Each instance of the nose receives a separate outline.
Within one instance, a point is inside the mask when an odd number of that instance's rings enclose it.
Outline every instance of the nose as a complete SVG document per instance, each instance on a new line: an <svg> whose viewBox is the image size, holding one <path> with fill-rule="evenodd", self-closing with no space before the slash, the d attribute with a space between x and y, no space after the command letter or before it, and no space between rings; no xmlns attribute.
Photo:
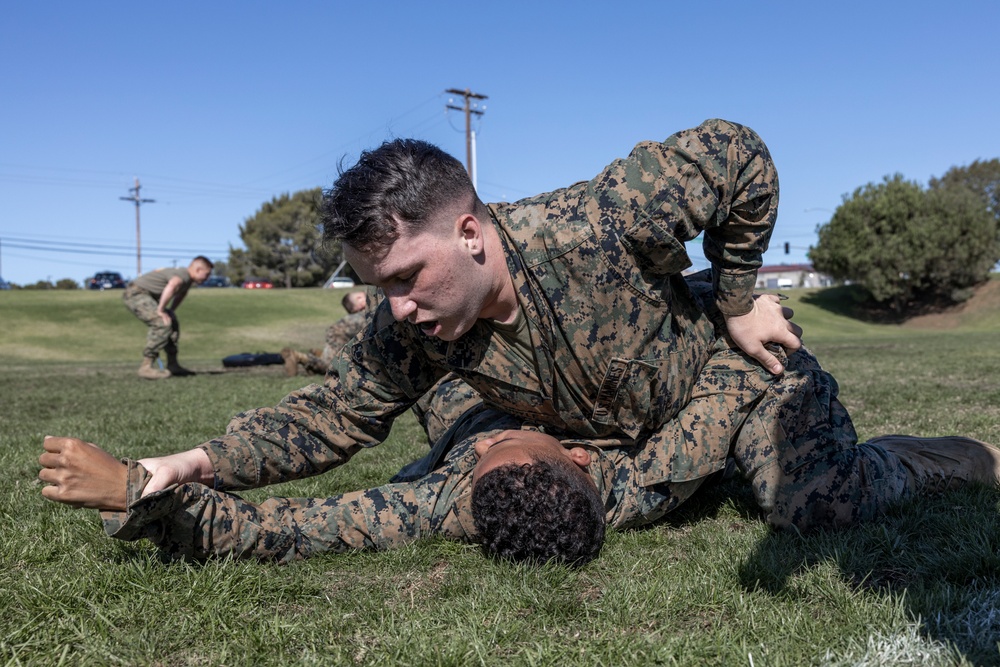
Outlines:
<svg viewBox="0 0 1000 667"><path fill-rule="evenodd" d="M416 303L407 296L388 296L393 317L398 321L405 320L416 311L417 307Z"/></svg>

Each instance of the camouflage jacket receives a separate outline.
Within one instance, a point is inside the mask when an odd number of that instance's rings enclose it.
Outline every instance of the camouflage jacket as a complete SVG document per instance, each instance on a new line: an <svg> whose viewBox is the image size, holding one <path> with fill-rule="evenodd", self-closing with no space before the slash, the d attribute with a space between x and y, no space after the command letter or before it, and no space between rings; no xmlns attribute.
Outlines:
<svg viewBox="0 0 1000 667"><path fill-rule="evenodd" d="M365 326L367 313L363 310L358 312L348 314L336 321L327 328L325 339L325 347L320 357L329 364L345 345L359 333Z"/></svg>
<svg viewBox="0 0 1000 667"><path fill-rule="evenodd" d="M528 323L537 366L529 369L482 320L460 339L449 342L425 336L411 322L395 322L386 303L379 307L364 333L341 354L339 380L329 375L324 385L311 385L287 396L278 406L238 414L225 435L202 445L215 468L219 488L255 487L319 473L344 462L361 447L374 446L387 437L393 420L450 371L481 393L485 404L563 439L583 439L621 445L643 442L642 481L647 485L698 478L724 465L725 449L671 438L660 430L688 402L696 378L712 354L716 332L703 304L691 293L679 272L691 265L683 244L704 232L704 252L715 268L715 306L726 315L742 314L752 308L752 289L777 214L777 175L764 143L750 129L716 120L676 134L661 143L644 142L589 181L515 203L490 206L503 243L510 274Z"/></svg>

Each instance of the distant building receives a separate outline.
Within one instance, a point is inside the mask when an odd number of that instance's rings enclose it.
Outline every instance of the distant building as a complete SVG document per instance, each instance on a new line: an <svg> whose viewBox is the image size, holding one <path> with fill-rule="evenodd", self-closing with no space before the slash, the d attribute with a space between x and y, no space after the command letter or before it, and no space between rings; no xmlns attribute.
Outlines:
<svg viewBox="0 0 1000 667"><path fill-rule="evenodd" d="M833 285L833 279L827 275L817 272L811 264L790 264L788 265L780 265L764 266L758 269L756 288L761 289L782 289L802 287L828 287Z"/></svg>

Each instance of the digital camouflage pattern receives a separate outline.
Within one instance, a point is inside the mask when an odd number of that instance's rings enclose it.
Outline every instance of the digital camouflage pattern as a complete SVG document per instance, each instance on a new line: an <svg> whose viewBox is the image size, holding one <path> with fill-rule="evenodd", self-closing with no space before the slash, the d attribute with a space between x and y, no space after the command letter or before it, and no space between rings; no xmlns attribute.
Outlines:
<svg viewBox="0 0 1000 667"><path fill-rule="evenodd" d="M392 421L450 371L476 390L488 406L531 423L557 437L626 438L652 442L661 459L673 461L645 478L647 483L697 479L725 465L717 453L659 437L659 431L689 400L695 379L710 356L715 336L711 322L678 273L690 263L682 243L705 231L705 251L718 268L719 308L728 314L750 310L754 277L776 216L778 192L776 170L762 141L749 129L721 121L709 121L702 126L676 134L663 143L640 143L628 158L617 161L592 180L513 204L491 206L536 355L535 368L522 362L482 319L461 339L449 342L427 337L409 322L395 322L386 303L377 310L367 330L339 357L340 380L311 385L286 397L278 406L241 414L224 436L202 445L215 467L218 488L233 489L253 487L320 473L349 459L359 448L374 446L387 437Z"/></svg>
<svg viewBox="0 0 1000 667"><path fill-rule="evenodd" d="M169 355L176 355L178 342L180 337L179 322L175 314L170 313L171 324L165 324L158 313L158 294L155 299L150 293L138 287L133 283L128 286L123 295L123 301L128 310L148 326L147 339L143 354L146 358L157 359L161 351L165 351ZM183 270L187 276L187 269Z"/></svg>
<svg viewBox="0 0 1000 667"><path fill-rule="evenodd" d="M460 540L475 540L475 530L470 511L475 442L502 429L523 427L520 420L477 405L462 415L443 440L441 464L417 479L327 498L272 498L255 505L233 495L198 484L177 485L139 500L140 493L150 475L129 460L128 512L102 512L107 534L123 540L147 538L172 555L191 558L229 556L286 562L325 552L393 548L433 534ZM715 355L696 382L692 400L666 427L675 438L728 451L751 481L754 493L773 526L845 525L875 516L906 493L906 475L896 458L871 444L852 446L855 431L837 397L837 384L805 349L789 357L787 372L775 379L742 354L720 342ZM655 459L646 445L619 441L565 441L566 446L585 446L592 456L589 471L606 506L608 525L622 529L654 522L689 498L706 479L645 485L644 478ZM784 436L792 432L814 447L804 456Z"/></svg>
<svg viewBox="0 0 1000 667"><path fill-rule="evenodd" d="M515 203L490 206L536 356L534 365L526 364L482 319L462 338L449 342L425 336L410 322L395 322L386 303L378 308L365 330L337 359L339 372L287 396L279 405L238 414L223 436L202 445L215 469L215 489L192 484L153 495L129 508L130 514L161 501L190 522L175 543L216 553L215 545L234 540L236 553L288 560L322 550L390 546L433 532L461 538L472 535L467 508L468 478L475 459L470 443L514 423L590 449L594 474L615 527L653 520L686 499L709 474L722 468L730 452L750 478L758 499L775 526L847 523L873 514L904 492L900 462L878 447L855 446L853 427L836 398L836 384L804 352L793 356L810 362L775 379L715 335L721 312L731 316L750 310L755 275L775 221L778 195L777 175L765 145L750 129L715 119L659 143L645 142L590 181ZM271 500L257 507L220 491L257 487L321 473L387 438L393 420L450 373L477 392L484 404L461 421L471 429L445 457L445 466L419 479L329 499ZM705 252L715 268L710 303L696 297L679 273L691 263L682 244L703 232Z"/></svg>
<svg viewBox="0 0 1000 667"><path fill-rule="evenodd" d="M449 374L442 379L413 405L412 411L432 444L440 441L451 426L466 412L482 403L480 396L468 385L455 374Z"/></svg>
<svg viewBox="0 0 1000 667"><path fill-rule="evenodd" d="M347 314L329 326L325 335L326 346L330 352L324 351L324 358L333 359L343 347L349 343L365 326L367 312L363 310L358 312Z"/></svg>

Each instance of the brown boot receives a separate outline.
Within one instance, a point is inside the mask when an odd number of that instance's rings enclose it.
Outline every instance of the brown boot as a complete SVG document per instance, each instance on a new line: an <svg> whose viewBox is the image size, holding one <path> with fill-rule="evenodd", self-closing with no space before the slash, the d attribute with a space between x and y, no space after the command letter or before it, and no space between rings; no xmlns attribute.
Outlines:
<svg viewBox="0 0 1000 667"><path fill-rule="evenodd" d="M281 355L284 360L285 375L289 377L293 377L297 375L299 358L298 353L290 348L287 347L281 350Z"/></svg>
<svg viewBox="0 0 1000 667"><path fill-rule="evenodd" d="M169 378L171 375L170 371L166 370L162 370L153 366L153 359L145 356L138 370L138 374L140 378L155 380Z"/></svg>
<svg viewBox="0 0 1000 667"><path fill-rule="evenodd" d="M957 488L969 482L977 482L990 485L1000 484L1000 448L971 438L953 436L945 437L921 438L910 436L890 435L871 439L869 443L879 445L897 456L910 474L910 488L936 491Z"/></svg>

